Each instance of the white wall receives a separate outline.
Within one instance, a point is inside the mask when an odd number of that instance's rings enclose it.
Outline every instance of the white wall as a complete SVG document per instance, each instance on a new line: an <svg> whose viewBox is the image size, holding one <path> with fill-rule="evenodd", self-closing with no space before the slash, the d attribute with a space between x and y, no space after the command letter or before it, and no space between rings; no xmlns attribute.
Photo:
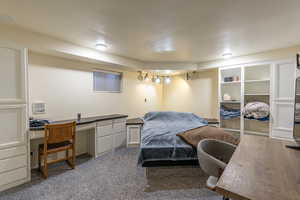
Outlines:
<svg viewBox="0 0 300 200"><path fill-rule="evenodd" d="M123 81L123 91L120 93L97 93L93 92L93 82L91 68L100 67L91 64L54 57L29 53L29 102L42 101L46 103L46 114L38 115L33 115L30 108L30 115L36 117L43 118L47 118L55 120L75 118L78 112L82 113L82 117L87 116L111 114L127 114L131 117L143 116L145 112L161 109L162 101L162 85L147 83L143 83L137 80L137 73L133 72L124 72ZM145 102L145 97L148 101Z"/></svg>
<svg viewBox="0 0 300 200"><path fill-rule="evenodd" d="M218 73L217 69L208 70L199 72L193 80L189 80L187 81L184 75L174 76L170 84L164 85L163 92L163 109L184 112L192 112L202 117L213 118L218 118Z"/></svg>

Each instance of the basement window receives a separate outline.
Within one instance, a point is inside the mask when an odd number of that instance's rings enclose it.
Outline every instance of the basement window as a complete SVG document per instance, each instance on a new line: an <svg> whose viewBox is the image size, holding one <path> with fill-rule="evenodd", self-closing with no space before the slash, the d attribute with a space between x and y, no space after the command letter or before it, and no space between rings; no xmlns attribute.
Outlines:
<svg viewBox="0 0 300 200"><path fill-rule="evenodd" d="M102 71L94 71L93 74L93 86L94 92L113 92L120 93L121 91L122 75L123 74L118 72Z"/></svg>

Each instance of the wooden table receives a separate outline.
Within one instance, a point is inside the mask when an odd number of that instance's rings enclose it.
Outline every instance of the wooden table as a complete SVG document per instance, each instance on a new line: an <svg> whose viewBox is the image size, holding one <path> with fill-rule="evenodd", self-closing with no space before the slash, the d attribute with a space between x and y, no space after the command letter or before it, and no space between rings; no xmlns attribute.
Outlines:
<svg viewBox="0 0 300 200"><path fill-rule="evenodd" d="M245 200L300 200L300 151L289 149L284 146L290 142L277 140L259 136L244 135L233 156L219 180L216 187L217 192L225 196L236 199Z"/></svg>

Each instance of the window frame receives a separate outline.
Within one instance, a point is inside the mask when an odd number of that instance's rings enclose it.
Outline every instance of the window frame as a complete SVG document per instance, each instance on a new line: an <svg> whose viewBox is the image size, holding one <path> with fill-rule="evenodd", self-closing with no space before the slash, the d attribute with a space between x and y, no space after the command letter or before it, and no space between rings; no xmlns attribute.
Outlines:
<svg viewBox="0 0 300 200"><path fill-rule="evenodd" d="M123 72L112 71L106 70L100 70L96 69L94 70L93 70L91 74L92 74L92 78L93 92L96 93L122 93L123 91ZM94 76L95 78L94 73L96 72L100 72L104 73L115 74L120 75L120 90L118 91L101 91L95 90L95 81Z"/></svg>

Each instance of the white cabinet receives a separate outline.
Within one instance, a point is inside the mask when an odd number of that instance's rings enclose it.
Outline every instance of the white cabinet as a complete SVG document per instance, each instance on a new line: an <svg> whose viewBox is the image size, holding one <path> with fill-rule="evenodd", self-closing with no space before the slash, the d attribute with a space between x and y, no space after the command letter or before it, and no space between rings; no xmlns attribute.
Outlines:
<svg viewBox="0 0 300 200"><path fill-rule="evenodd" d="M97 136L96 145L96 157L106 152L112 151L116 148L120 147L126 144L126 118L122 118L120 119L108 120L102 121L97 123L96 132L96 138Z"/></svg>
<svg viewBox="0 0 300 200"><path fill-rule="evenodd" d="M100 154L108 151L112 149L113 145L113 135L107 135L109 136L99 137L97 139L97 154Z"/></svg>
<svg viewBox="0 0 300 200"><path fill-rule="evenodd" d="M274 63L273 80L274 85L273 86L273 92L274 90L272 101L272 111L273 115L272 126L272 137L291 139L293 138L293 133L294 111L295 85L296 75L296 66L295 62L291 61L280 62Z"/></svg>
<svg viewBox="0 0 300 200"><path fill-rule="evenodd" d="M240 111L240 115L225 117L220 114L220 126L228 131L242 134L252 134L279 138L288 139L292 139L294 112L295 84L296 75L296 66L294 60L286 60L288 61L256 63L238 66L219 68L219 101L220 111L222 109L226 111ZM257 120L246 118L243 113L244 106L248 103L257 101L265 103L270 106L270 113L269 120Z"/></svg>
<svg viewBox="0 0 300 200"><path fill-rule="evenodd" d="M27 50L13 45L1 44L0 42L0 67L1 71L0 76L0 191L16 186L30 180L28 140L27 129L28 131L27 116Z"/></svg>
<svg viewBox="0 0 300 200"><path fill-rule="evenodd" d="M124 131L122 132L120 132L114 135L114 144L115 148L123 146L126 144L126 135Z"/></svg>
<svg viewBox="0 0 300 200"><path fill-rule="evenodd" d="M111 135L112 131L113 131L112 124L108 125L100 126L97 127L97 137L105 136L110 135Z"/></svg>
<svg viewBox="0 0 300 200"><path fill-rule="evenodd" d="M141 136L141 129L142 125L127 125L127 147L135 145L139 145L140 144Z"/></svg>

